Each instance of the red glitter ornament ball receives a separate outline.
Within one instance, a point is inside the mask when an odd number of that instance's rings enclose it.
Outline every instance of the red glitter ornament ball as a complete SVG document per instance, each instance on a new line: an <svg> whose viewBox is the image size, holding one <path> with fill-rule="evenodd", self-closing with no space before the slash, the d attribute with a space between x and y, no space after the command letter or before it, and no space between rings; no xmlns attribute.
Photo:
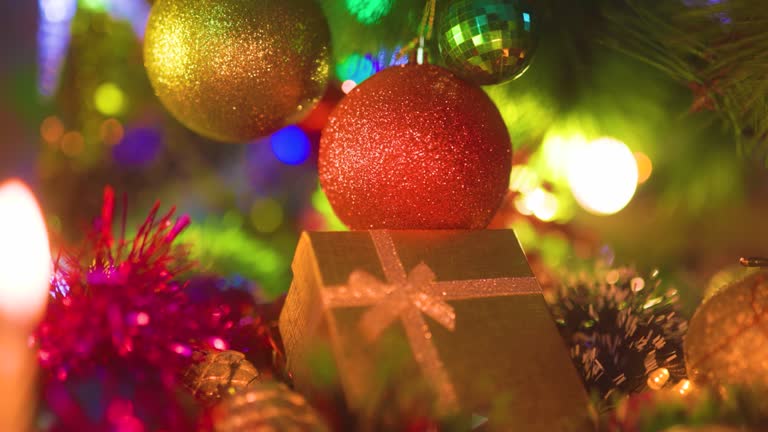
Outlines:
<svg viewBox="0 0 768 432"><path fill-rule="evenodd" d="M479 229L487 226L507 191L511 161L511 145L507 129L496 106L481 89L460 79L445 69L432 65L405 65L384 70L370 78L350 92L336 107L322 133L319 155L319 174L321 184L338 217L352 229Z"/></svg>

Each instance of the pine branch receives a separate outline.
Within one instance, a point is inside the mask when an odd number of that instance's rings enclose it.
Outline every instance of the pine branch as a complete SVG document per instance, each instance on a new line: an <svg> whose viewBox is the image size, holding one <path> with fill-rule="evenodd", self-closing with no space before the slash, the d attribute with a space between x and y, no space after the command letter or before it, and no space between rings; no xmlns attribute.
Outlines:
<svg viewBox="0 0 768 432"><path fill-rule="evenodd" d="M768 7L763 2L747 0L723 0L718 2L699 0L661 1L621 0L621 6L605 12L610 24L609 36L603 41L608 45L630 56L641 60L695 90L691 110L714 109L733 134L740 152L753 157L764 157L768 165L768 31Z"/></svg>

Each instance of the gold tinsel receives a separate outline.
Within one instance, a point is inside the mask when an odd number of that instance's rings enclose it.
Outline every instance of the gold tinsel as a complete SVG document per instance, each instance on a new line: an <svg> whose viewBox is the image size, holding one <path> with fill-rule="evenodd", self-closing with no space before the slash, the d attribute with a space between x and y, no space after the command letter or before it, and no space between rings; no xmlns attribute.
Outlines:
<svg viewBox="0 0 768 432"><path fill-rule="evenodd" d="M689 323L689 328L685 341L685 352L688 374L695 382L728 385L768 385L768 271L758 271L722 289L701 305Z"/></svg>
<svg viewBox="0 0 768 432"><path fill-rule="evenodd" d="M145 36L145 65L151 82L159 98L170 112L183 124L199 134L221 141L241 142L266 135L288 124L299 121L315 104L323 94L329 74L329 29L322 12L314 0L157 0L153 6Z"/></svg>
<svg viewBox="0 0 768 432"><path fill-rule="evenodd" d="M212 414L214 428L216 432L328 432L328 428L317 413L302 396L289 389L286 385L276 382L261 382L251 387L246 391L228 397L215 407Z"/></svg>
<svg viewBox="0 0 768 432"><path fill-rule="evenodd" d="M211 402L245 389L257 382L260 378L259 372L250 362L245 359L245 355L236 351L225 351L221 352L214 352L200 353L202 359L188 370L184 376L184 383L196 397L204 401Z"/></svg>

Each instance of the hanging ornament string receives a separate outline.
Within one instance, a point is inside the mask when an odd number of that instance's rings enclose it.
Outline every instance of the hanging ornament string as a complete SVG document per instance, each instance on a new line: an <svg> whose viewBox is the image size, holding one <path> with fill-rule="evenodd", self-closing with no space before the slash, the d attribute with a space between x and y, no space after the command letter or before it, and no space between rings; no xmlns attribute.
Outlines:
<svg viewBox="0 0 768 432"><path fill-rule="evenodd" d="M427 0L417 32L418 36L414 38L408 43L402 47L400 51L396 54L396 58L401 58L416 49L415 64L423 64L425 61L425 43L432 38L436 11L436 4L437 0Z"/></svg>

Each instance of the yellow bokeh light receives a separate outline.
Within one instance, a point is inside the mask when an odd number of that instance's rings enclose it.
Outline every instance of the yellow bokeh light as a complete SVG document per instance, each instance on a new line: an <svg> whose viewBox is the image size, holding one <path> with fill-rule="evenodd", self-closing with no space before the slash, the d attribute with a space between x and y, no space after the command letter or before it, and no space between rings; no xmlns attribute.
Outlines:
<svg viewBox="0 0 768 432"><path fill-rule="evenodd" d="M535 171L528 166L524 165L517 165L511 169L509 187L512 191L524 193L529 193L536 189L541 184L541 180Z"/></svg>
<svg viewBox="0 0 768 432"><path fill-rule="evenodd" d="M558 210L558 201L555 195L541 188L538 188L533 191L525 195L522 201L521 205L537 218L543 221L548 222L554 220Z"/></svg>
<svg viewBox="0 0 768 432"><path fill-rule="evenodd" d="M645 182L650 178L653 168L652 162L649 157L645 154L641 152L635 152L634 155L637 164L638 170L638 184L641 184Z"/></svg>
<svg viewBox="0 0 768 432"><path fill-rule="evenodd" d="M567 174L569 165L580 149L584 147L587 143L586 137L582 134L576 132L570 131L563 133L553 130L546 135L542 143L541 154L544 163L540 168L540 174L550 181L560 184L564 184L567 180Z"/></svg>
<svg viewBox="0 0 768 432"><path fill-rule="evenodd" d="M586 210L592 213L603 215L613 214L623 209L631 200L635 193L638 181L638 168L634 155L624 143L615 139L605 137L593 141L581 146L571 154L567 170L568 183L577 202Z"/></svg>
<svg viewBox="0 0 768 432"><path fill-rule="evenodd" d="M251 221L255 229L260 232L269 233L276 231L279 228L283 221L283 209L279 202L273 199L267 198L255 202L252 206L251 211Z"/></svg>
<svg viewBox="0 0 768 432"><path fill-rule="evenodd" d="M123 92L116 84L109 82L100 85L96 90L94 94L94 104L99 112L105 115L117 115L122 113L125 107L125 96Z"/></svg>

